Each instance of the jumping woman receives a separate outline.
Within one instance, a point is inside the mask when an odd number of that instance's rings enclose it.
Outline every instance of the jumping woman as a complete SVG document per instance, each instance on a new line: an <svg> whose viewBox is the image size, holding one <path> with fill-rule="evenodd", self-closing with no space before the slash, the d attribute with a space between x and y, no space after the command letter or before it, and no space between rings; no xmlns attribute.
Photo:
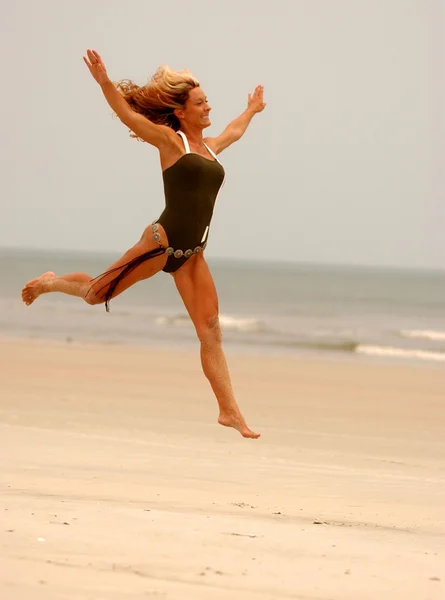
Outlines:
<svg viewBox="0 0 445 600"><path fill-rule="evenodd" d="M225 128L222 134L214 138L203 138L203 131L211 124L209 116L211 108L199 83L189 71L174 72L167 67L160 67L147 85L140 87L126 80L115 85L109 78L103 61L96 51L88 50L84 60L92 76L100 86L109 105L120 119L131 131L133 136L154 146L159 150L165 195L166 206L160 217L146 228L139 242L129 250L103 274L95 278L85 273L72 273L61 276L48 272L28 282L22 290L22 298L25 305L30 305L43 293L58 292L79 297L91 305L104 303L108 312L110 300L138 282L151 277L162 270L172 275L179 293L194 325L201 345L202 368L215 394L219 407L219 424L237 429L243 437L256 439L260 436L247 426L235 399L221 342L221 333L218 315L218 300L214 282L204 256L210 225L217 196L225 177L224 170L217 157L222 151L241 138L254 116L265 108L262 86L258 86L248 98L248 108Z"/></svg>

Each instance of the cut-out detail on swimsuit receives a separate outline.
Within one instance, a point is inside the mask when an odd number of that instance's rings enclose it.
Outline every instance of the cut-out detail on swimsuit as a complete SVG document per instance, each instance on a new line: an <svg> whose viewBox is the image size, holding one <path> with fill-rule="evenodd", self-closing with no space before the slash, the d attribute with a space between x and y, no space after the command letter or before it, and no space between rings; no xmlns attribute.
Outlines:
<svg viewBox="0 0 445 600"><path fill-rule="evenodd" d="M170 273L177 271L193 254L202 252L206 247L211 220L218 195L225 179L224 169L213 151L204 143L213 160L191 151L186 135L181 131L177 131L183 140L186 153L162 173L166 205L161 215L152 225L152 237L159 247L137 257L125 265L114 270L121 270L106 288L103 295L107 312L109 309L109 302L119 282L126 276L145 261L167 252L168 257L163 271ZM161 225L166 233L169 247L162 246L157 224ZM111 271L107 271L92 281L98 281Z"/></svg>

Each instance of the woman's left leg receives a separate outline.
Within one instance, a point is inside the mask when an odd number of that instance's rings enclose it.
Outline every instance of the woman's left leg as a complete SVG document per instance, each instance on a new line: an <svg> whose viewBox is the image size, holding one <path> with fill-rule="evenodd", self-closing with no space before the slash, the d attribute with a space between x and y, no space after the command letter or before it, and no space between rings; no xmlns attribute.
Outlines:
<svg viewBox="0 0 445 600"><path fill-rule="evenodd" d="M57 277L54 272L48 272L28 282L22 290L22 301L29 306L42 294L53 292L58 292L81 298L91 305L105 303L106 292L118 276L124 275L110 292L110 297L115 297L137 282L151 277L164 268L167 258L163 248L168 246L168 240L164 229L159 225L158 231L161 235L160 244L153 239L152 225L145 229L139 242L131 248L119 259L107 269L105 273L95 278L86 273L76 272ZM127 265L141 257L140 263L126 275L125 270ZM149 258L150 253L154 254L153 258Z"/></svg>
<svg viewBox="0 0 445 600"><path fill-rule="evenodd" d="M241 413L234 396L229 373L221 342L221 333L218 315L218 299L213 279L203 255L196 255L191 258L177 271L173 273L175 283L194 325L201 344L201 360L204 373L209 381L217 399L220 412L218 422L224 426L235 427L244 437L256 439L261 435L253 432L247 425Z"/></svg>

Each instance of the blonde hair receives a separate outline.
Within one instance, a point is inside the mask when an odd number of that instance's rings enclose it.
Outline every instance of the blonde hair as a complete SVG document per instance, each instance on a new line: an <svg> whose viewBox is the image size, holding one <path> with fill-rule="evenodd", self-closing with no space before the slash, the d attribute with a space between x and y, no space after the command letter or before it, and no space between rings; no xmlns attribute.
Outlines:
<svg viewBox="0 0 445 600"><path fill-rule="evenodd" d="M115 84L117 88L134 111L143 115L154 123L168 126L177 131L181 126L178 118L173 111L184 106L192 89L200 86L199 82L188 70L174 71L165 65L161 65L146 86L139 86L129 80L123 80Z"/></svg>

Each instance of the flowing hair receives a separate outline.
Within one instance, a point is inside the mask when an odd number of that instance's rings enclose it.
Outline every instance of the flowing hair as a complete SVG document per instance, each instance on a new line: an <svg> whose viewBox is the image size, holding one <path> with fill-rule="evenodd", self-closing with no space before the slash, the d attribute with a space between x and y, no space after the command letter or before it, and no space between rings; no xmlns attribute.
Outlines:
<svg viewBox="0 0 445 600"><path fill-rule="evenodd" d="M168 126L176 131L180 129L180 122L173 111L184 106L188 98L189 92L200 85L198 81L188 70L175 71L164 65L159 67L146 86L140 86L129 80L123 80L115 84L117 88L129 105L134 111L143 115L153 123ZM131 136L140 139L133 132Z"/></svg>

